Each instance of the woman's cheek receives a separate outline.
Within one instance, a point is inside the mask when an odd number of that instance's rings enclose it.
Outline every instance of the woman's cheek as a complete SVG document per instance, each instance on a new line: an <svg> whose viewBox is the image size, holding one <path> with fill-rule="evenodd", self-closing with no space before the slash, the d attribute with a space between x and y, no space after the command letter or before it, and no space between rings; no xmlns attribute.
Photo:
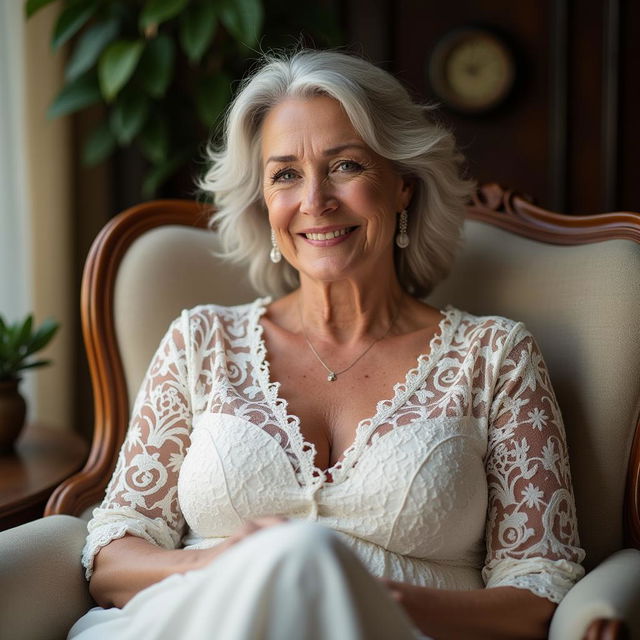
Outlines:
<svg viewBox="0 0 640 640"><path fill-rule="evenodd" d="M270 194L265 200L270 216L274 223L272 226L287 226L290 218L295 212L296 198L294 189L286 189Z"/></svg>

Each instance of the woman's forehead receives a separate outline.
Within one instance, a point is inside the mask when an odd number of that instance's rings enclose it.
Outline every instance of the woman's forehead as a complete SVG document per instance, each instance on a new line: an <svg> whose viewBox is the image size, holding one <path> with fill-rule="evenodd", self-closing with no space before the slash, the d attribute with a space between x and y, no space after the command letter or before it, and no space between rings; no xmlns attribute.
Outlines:
<svg viewBox="0 0 640 640"><path fill-rule="evenodd" d="M325 96L315 96L308 98L288 98L271 109L263 121L261 134L263 161L272 156L297 155L303 151L305 147L313 147L314 151L322 153L346 145L361 146L364 150L368 147L351 123L341 104L335 99Z"/></svg>

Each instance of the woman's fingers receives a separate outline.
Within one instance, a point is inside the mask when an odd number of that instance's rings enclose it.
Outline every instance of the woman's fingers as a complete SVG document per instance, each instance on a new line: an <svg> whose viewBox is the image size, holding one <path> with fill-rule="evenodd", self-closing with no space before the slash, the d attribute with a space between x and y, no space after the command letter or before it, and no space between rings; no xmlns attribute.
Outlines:
<svg viewBox="0 0 640 640"><path fill-rule="evenodd" d="M397 583L387 578L379 578L380 582L382 582L387 589L392 598L397 602L401 602L403 599L403 594Z"/></svg>
<svg viewBox="0 0 640 640"><path fill-rule="evenodd" d="M276 515L274 516L268 516L256 519L252 521L254 523L258 525L258 528L265 528L273 526L287 522L288 518L281 516Z"/></svg>
<svg viewBox="0 0 640 640"><path fill-rule="evenodd" d="M282 516L267 516L247 521L246 521L237 532L230 537L230 541L233 545L238 542L259 530L282 524L288 521L288 519Z"/></svg>
<svg viewBox="0 0 640 640"><path fill-rule="evenodd" d="M222 543L211 548L196 551L203 560L202 566L206 566L217 558L221 554L236 544L259 530L282 524L288 521L288 518L281 516L268 516L244 522L242 526L232 535L225 539Z"/></svg>

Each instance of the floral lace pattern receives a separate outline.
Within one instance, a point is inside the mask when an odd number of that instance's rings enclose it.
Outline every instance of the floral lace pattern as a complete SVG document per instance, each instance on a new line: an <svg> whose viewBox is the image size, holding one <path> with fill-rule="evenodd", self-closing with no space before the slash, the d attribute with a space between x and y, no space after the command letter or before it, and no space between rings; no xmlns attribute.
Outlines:
<svg viewBox="0 0 640 640"><path fill-rule="evenodd" d="M438 331L405 380L395 385L392 398L378 403L375 415L359 422L354 441L337 464L324 472L315 466L315 446L305 442L298 417L288 414L287 402L279 396L280 383L271 381L260 321L268 299L237 307L202 306L183 313L170 327L153 359L136 400L130 427L104 501L91 520L83 561L90 577L94 554L110 540L131 533L168 548L212 545L232 534L244 520L273 513L316 520L338 531L375 575L446 588L515 585L557 602L583 573L565 438L562 421L544 362L533 337L522 324L494 316L477 317L447 306Z"/></svg>

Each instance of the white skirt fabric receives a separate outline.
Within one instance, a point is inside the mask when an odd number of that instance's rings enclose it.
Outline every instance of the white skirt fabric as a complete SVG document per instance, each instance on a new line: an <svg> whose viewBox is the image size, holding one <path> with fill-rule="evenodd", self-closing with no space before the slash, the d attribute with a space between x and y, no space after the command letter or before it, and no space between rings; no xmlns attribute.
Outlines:
<svg viewBox="0 0 640 640"><path fill-rule="evenodd" d="M175 574L140 592L121 609L94 608L74 624L68 635L69 640L103 640L115 638L119 640L174 640L179 637L194 640L383 640L415 640L426 637L417 631L406 614L333 531L320 525L307 522L287 522L255 533L226 551L206 568L184 574Z"/></svg>

